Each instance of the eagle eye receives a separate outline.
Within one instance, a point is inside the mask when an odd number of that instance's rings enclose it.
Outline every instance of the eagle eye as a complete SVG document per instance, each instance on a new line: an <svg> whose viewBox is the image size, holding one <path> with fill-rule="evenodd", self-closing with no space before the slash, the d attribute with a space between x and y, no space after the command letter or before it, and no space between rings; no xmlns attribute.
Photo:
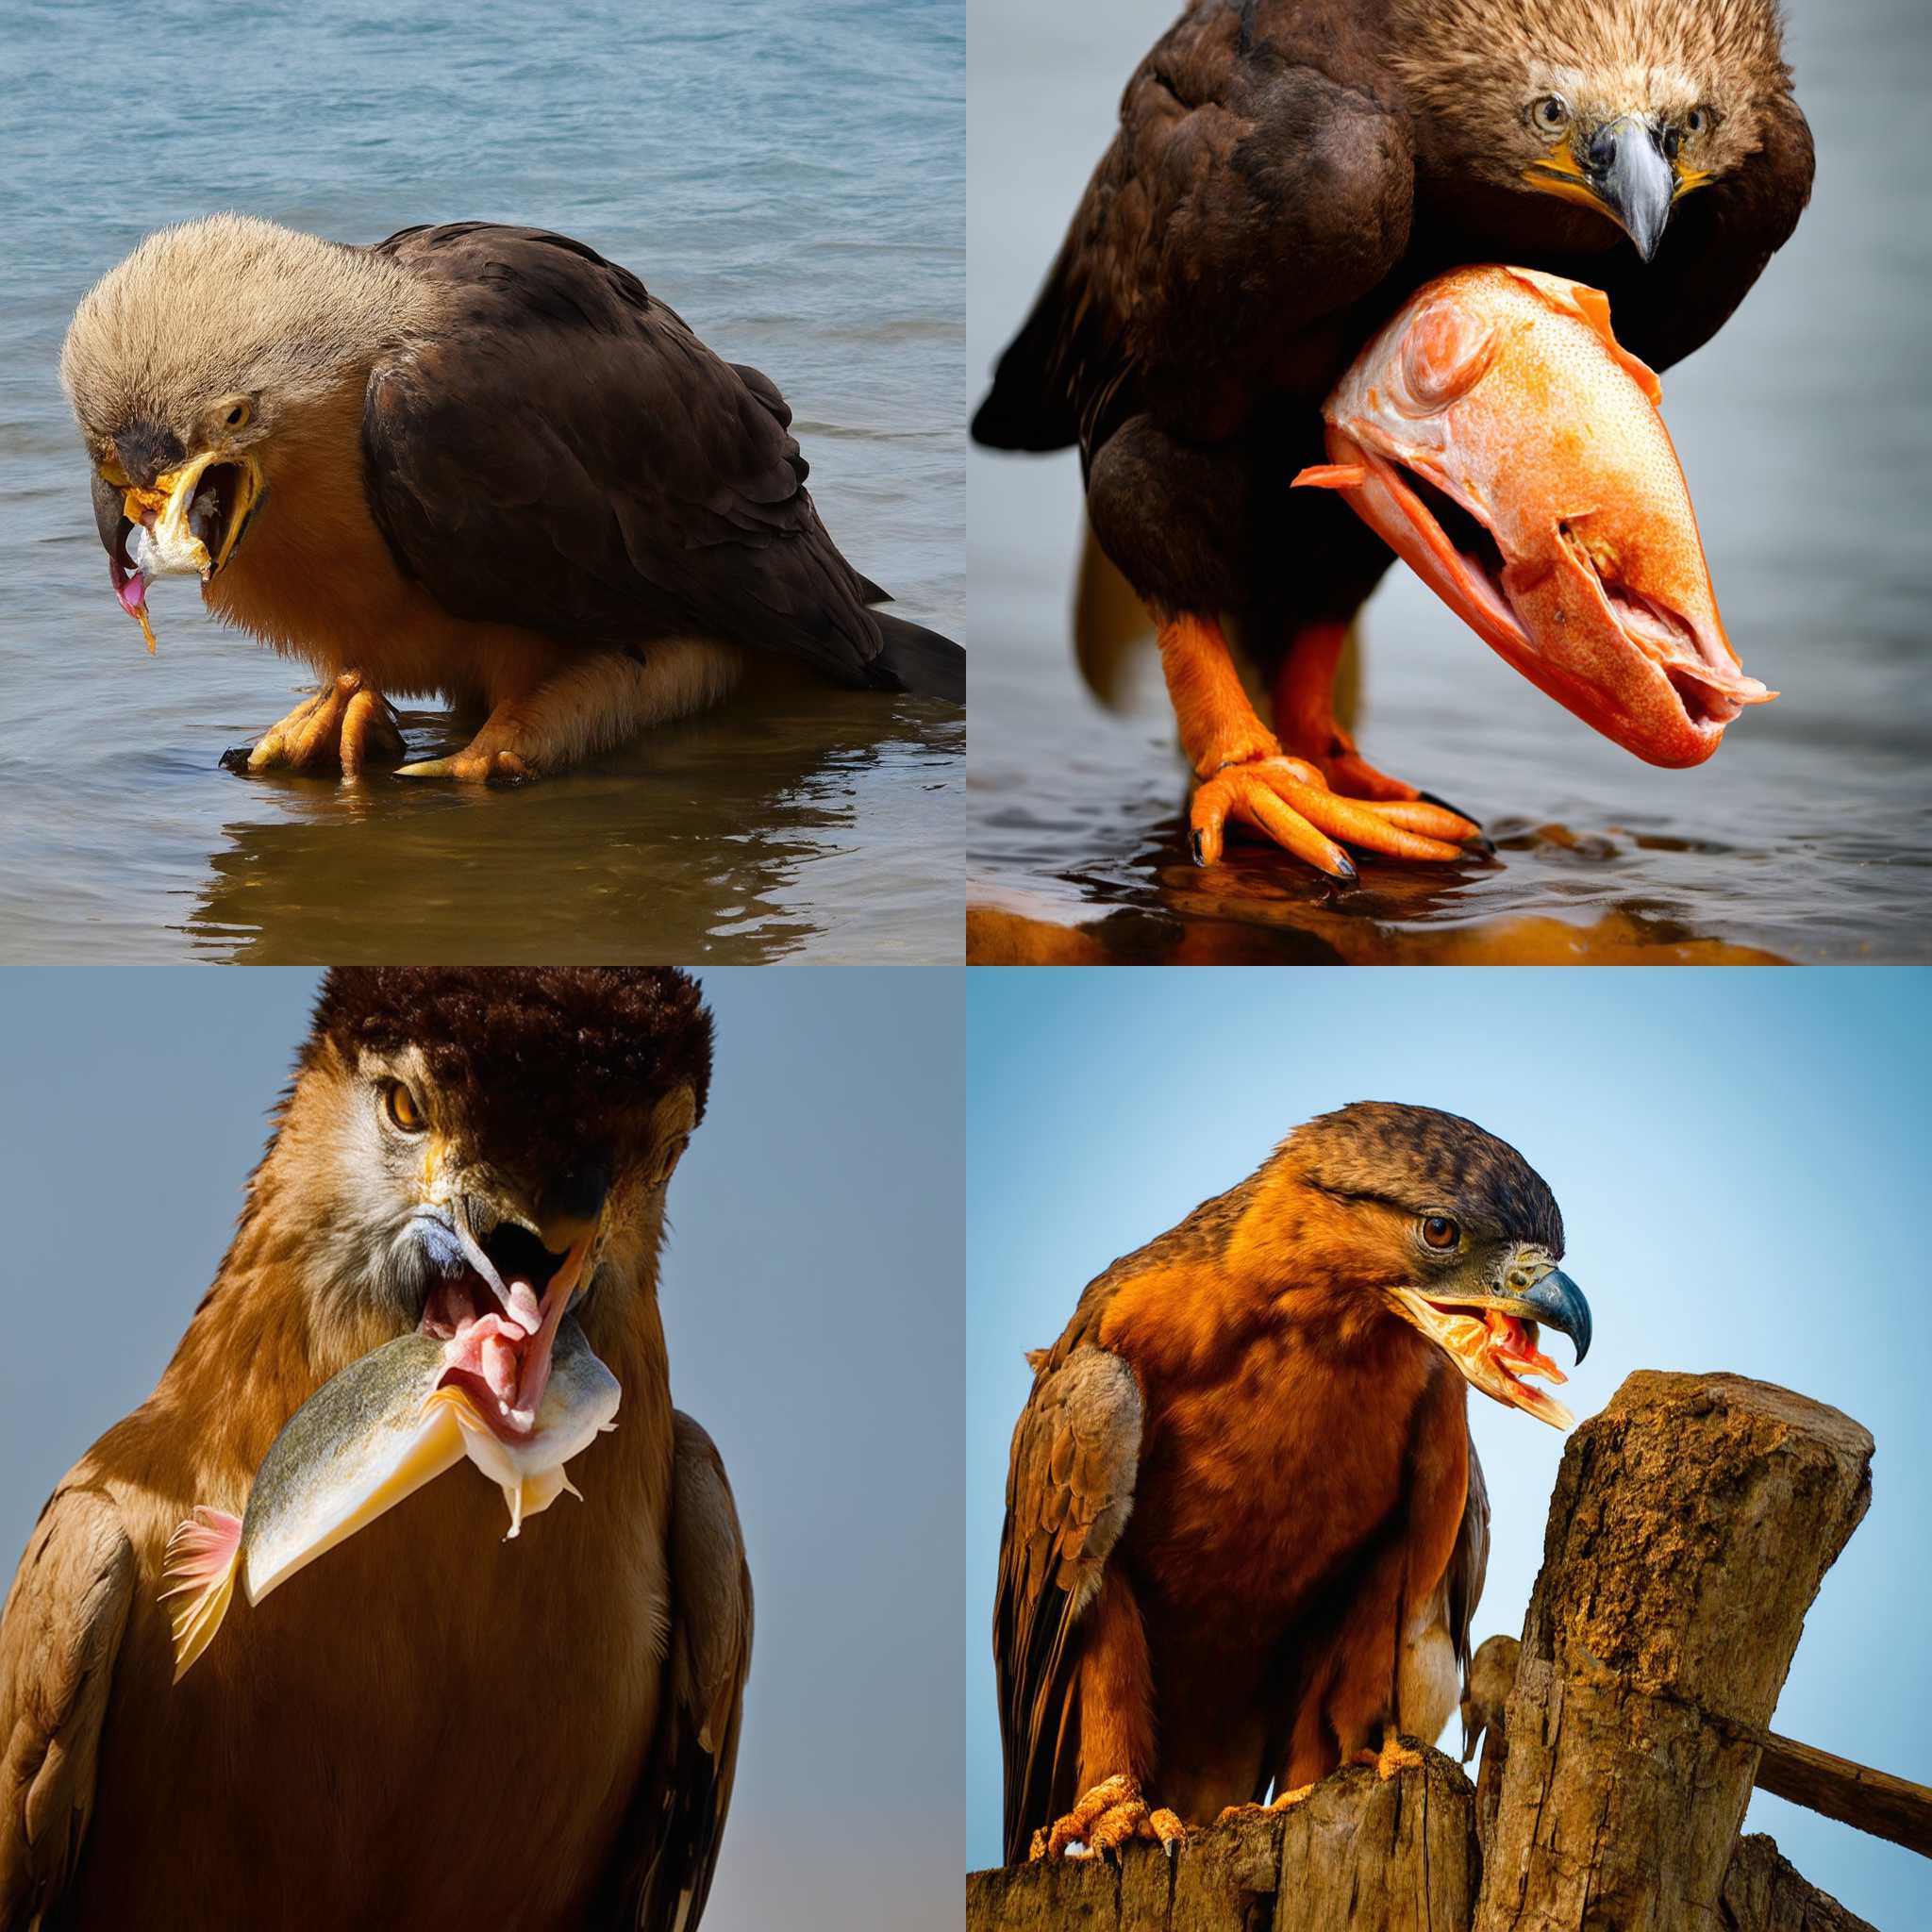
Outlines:
<svg viewBox="0 0 1932 1932"><path fill-rule="evenodd" d="M238 430L246 426L252 416L252 403L246 398L238 398L228 407L224 419L225 426L230 430Z"/></svg>
<svg viewBox="0 0 1932 1932"><path fill-rule="evenodd" d="M1425 1245L1435 1250L1445 1251L1455 1248L1460 1241L1460 1228L1457 1221L1445 1215L1435 1214L1424 1217L1420 1224L1422 1238Z"/></svg>
<svg viewBox="0 0 1932 1932"><path fill-rule="evenodd" d="M1540 98L1532 105L1531 113L1534 124L1544 131L1557 132L1568 125L1572 113L1567 101L1559 94L1552 93Z"/></svg>
<svg viewBox="0 0 1932 1932"><path fill-rule="evenodd" d="M1713 118L1711 110L1703 105L1697 105L1690 109L1684 121L1684 131L1687 136L1695 137L1707 132L1712 124Z"/></svg>
<svg viewBox="0 0 1932 1932"><path fill-rule="evenodd" d="M426 1121L410 1089L401 1080L391 1080L386 1084L385 1104L388 1116L394 1125L405 1133L414 1134L423 1131L426 1125Z"/></svg>

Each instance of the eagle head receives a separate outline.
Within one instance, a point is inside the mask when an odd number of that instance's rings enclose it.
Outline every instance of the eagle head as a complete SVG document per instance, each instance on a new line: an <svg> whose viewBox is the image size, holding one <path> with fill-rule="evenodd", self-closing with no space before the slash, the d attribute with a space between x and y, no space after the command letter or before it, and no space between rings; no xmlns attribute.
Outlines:
<svg viewBox="0 0 1932 1932"><path fill-rule="evenodd" d="M1275 1158L1321 1207L1303 1230L1303 1254L1348 1294L1407 1323L1446 1354L1469 1383L1504 1404L1564 1428L1573 1419L1560 1404L1522 1378L1531 1372L1559 1382L1565 1377L1537 1347L1541 1324L1569 1335L1579 1361L1590 1347L1591 1315L1580 1290L1557 1267L1565 1247L1561 1214L1548 1186L1515 1149L1464 1118L1423 1107L1358 1102L1307 1123L1286 1140ZM1319 1229L1319 1253L1307 1241Z"/></svg>
<svg viewBox="0 0 1932 1932"><path fill-rule="evenodd" d="M506 1429L534 1406L525 1397L547 1377L550 1342L564 1313L575 1308L590 1330L623 1316L610 1298L651 1291L663 1228L665 1188L706 1104L712 1024L694 982L671 969L334 970L326 977L273 1147L255 1181L242 1238L283 1264L307 1303L308 1359L325 1375L387 1340L416 1330L460 1342L474 1335L477 1384L496 1396Z"/></svg>
<svg viewBox="0 0 1932 1932"><path fill-rule="evenodd" d="M370 364L382 348L409 336L422 297L408 276L383 258L247 217L225 213L154 232L86 293L62 345L61 376L90 458L94 513L116 592L154 643L144 612L144 583L158 575L197 575L206 584L228 564L272 492L276 475L315 460L318 425L345 408L357 411Z"/></svg>
<svg viewBox="0 0 1932 1932"><path fill-rule="evenodd" d="M1557 246L1608 246L1620 227L1646 261L1653 256L1681 198L1748 165L1760 147L1763 114L1790 88L1777 0L1407 0L1397 65L1415 110L1418 143L1435 175L1489 189L1552 196L1589 213L1557 236Z"/></svg>

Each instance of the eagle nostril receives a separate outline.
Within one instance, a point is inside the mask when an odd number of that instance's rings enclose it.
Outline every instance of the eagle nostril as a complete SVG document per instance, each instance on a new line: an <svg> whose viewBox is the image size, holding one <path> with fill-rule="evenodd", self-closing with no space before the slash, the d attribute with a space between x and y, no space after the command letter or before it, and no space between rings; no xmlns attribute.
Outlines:
<svg viewBox="0 0 1932 1932"><path fill-rule="evenodd" d="M1600 128L1591 137L1586 149L1586 160L1592 172L1607 173L1618 158L1619 135L1610 128Z"/></svg>

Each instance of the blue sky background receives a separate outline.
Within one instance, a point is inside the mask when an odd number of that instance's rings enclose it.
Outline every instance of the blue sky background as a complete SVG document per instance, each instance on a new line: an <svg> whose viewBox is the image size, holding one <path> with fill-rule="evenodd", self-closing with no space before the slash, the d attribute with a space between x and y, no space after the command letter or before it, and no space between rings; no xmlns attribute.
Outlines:
<svg viewBox="0 0 1932 1932"><path fill-rule="evenodd" d="M675 1400L705 1423L724 1454L743 1522L758 1599L758 1635L736 1793L707 1925L951 1932L958 1926L962 1789L957 1689L961 1642L961 1081L959 974L952 972L756 970L701 974L718 1023L718 1059L708 1114L671 1188L673 1233L660 1282ZM213 1273L307 1020L316 974L268 969L222 973L148 968L0 974L0 1201L10 1246L0 1366L0 1563L10 1569L53 1483L107 1426L147 1395Z"/></svg>
<svg viewBox="0 0 1932 1932"><path fill-rule="evenodd" d="M1091 1276L1250 1172L1295 1124L1356 1098L1407 1101L1461 1112L1517 1146L1553 1187L1566 1218L1569 1271L1593 1307L1593 1350L1562 1393L1580 1418L1597 1410L1633 1369L1727 1370L1782 1384L1847 1410L1876 1437L1873 1508L1824 1584L1773 1722L1785 1734L1909 1778L1932 1783L1925 1605L1932 1583L1932 1403L1928 1403L1926 978L1909 970L1811 970L1801 974L1474 971L1308 974L1230 971L979 971L969 974L967 1777L969 1864L999 1859L1000 1764L989 1630L1009 1432L1030 1382L1022 1351L1053 1341ZM1471 1415L1491 1493L1495 1536L1477 1634L1521 1629L1563 1437L1475 1395ZM1770 1832L1804 1874L1890 1932L1932 1924L1932 1865L1908 1853L1759 1793L1746 1827Z"/></svg>

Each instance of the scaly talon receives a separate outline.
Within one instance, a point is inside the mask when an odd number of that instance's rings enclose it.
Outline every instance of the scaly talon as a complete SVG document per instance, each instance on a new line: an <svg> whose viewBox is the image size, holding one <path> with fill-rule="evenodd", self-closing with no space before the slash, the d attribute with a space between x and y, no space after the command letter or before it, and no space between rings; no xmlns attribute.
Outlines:
<svg viewBox="0 0 1932 1932"><path fill-rule="evenodd" d="M1103 1856L1136 1839L1158 1842L1171 1857L1185 1840L1187 1829L1173 1810L1146 1806L1137 1778L1119 1773L1081 1795L1070 1812L1050 1826L1035 1830L1029 1848L1029 1862L1082 1856L1070 1850L1075 1843L1084 1847L1086 1856Z"/></svg>
<svg viewBox="0 0 1932 1932"><path fill-rule="evenodd" d="M512 751L479 752L472 749L445 758L420 761L399 767L394 775L404 778L450 778L458 781L503 787L518 785L537 775L525 760Z"/></svg>
<svg viewBox="0 0 1932 1932"><path fill-rule="evenodd" d="M221 763L225 769L253 774L276 769L309 774L332 772L353 781L367 763L400 759L406 748L394 709L353 670L341 673L319 692L302 702L263 734L252 750L225 752Z"/></svg>
<svg viewBox="0 0 1932 1932"><path fill-rule="evenodd" d="M1316 1788L1313 1783L1281 1792L1268 1805L1249 1804L1225 1807L1217 1820L1218 1824L1276 1815L1306 1800Z"/></svg>

